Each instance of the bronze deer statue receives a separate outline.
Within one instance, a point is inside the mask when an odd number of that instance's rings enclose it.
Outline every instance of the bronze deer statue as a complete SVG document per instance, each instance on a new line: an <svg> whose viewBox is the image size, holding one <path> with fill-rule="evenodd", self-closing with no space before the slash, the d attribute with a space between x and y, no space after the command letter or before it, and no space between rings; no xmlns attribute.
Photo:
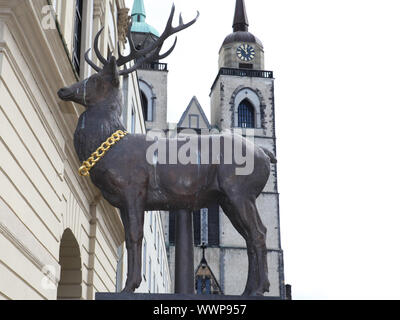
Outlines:
<svg viewBox="0 0 400 320"><path fill-rule="evenodd" d="M74 146L80 161L84 162L83 173L88 175L89 169L91 180L110 204L119 209L124 228L128 260L128 270L124 292L133 292L141 285L142 243L145 211L160 210L185 210L189 212L203 208L211 202L217 201L236 229L245 239L247 246L249 266L247 284L243 295L260 295L269 290L266 239L266 228L263 224L258 213L255 201L267 183L270 172L270 163L276 161L272 153L245 141L241 136L235 137L243 143L242 151L254 154L254 171L246 176L236 174L237 164L215 164L211 158L195 164L158 164L147 159L146 151L156 143L166 142L167 146L174 143L180 146L187 140L171 139L149 140L144 134L127 134L120 118L122 111L122 96L119 86L119 77L135 71L144 63L160 60L169 55L174 49L177 41L165 54L159 55L164 42L170 36L192 25L198 17L184 25L181 15L179 27L171 27L175 11L173 6L165 31L152 46L140 50L136 48L130 35L128 37L131 53L127 56L122 56L120 50L118 59L109 54L108 59L103 58L98 49L99 32L95 38L94 50L103 67L99 67L89 59L87 51L84 58L98 73L83 81L59 90L58 95L62 100L75 102L86 107L86 111L80 116L74 136ZM211 150L212 142L233 143L234 135L229 133L218 135L197 136L199 145L208 145ZM117 69L134 60L135 64L127 69ZM224 158L219 153L216 158ZM98 146L103 146L99 152Z"/></svg>

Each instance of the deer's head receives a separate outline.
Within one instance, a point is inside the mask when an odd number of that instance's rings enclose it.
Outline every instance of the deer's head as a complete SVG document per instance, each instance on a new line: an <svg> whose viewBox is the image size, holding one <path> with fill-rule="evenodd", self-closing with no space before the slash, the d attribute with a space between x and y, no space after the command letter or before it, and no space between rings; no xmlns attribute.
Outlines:
<svg viewBox="0 0 400 320"><path fill-rule="evenodd" d="M102 69L89 59L90 48L86 53L85 58L86 62L97 72L90 77L69 87L62 88L57 92L61 100L68 101L72 101L89 108L107 104L111 104L120 98L120 76L127 75L135 71L146 63L157 61L163 59L172 53L177 43L177 38L172 46L165 54L159 54L166 39L172 35L190 26L195 23L199 15L194 19L185 25L180 14L179 27L172 27L175 10L174 4L165 29L161 36L150 46L140 50L136 49L131 36L130 32L128 32L128 40L130 48L130 54L127 56L123 56L120 51L120 47L118 43L118 59L109 52L107 59L102 56L98 46L99 38L103 29L98 32L95 38L94 45L94 50L96 55L103 66ZM133 65L120 71L119 68L125 65L134 60Z"/></svg>

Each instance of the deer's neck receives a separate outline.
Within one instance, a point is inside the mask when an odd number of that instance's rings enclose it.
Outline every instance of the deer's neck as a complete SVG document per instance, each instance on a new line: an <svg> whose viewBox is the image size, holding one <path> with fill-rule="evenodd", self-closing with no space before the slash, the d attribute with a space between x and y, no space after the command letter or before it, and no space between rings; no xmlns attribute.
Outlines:
<svg viewBox="0 0 400 320"><path fill-rule="evenodd" d="M125 128L120 119L120 107L112 108L108 106L104 108L100 107L94 107L90 108L80 116L74 137L74 141L75 149L81 162L87 160L93 152L115 132L121 130L125 131Z"/></svg>

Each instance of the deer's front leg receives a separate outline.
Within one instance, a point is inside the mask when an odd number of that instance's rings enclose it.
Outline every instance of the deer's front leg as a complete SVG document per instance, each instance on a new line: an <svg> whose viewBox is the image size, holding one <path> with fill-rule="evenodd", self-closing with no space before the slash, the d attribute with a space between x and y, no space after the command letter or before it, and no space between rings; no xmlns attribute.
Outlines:
<svg viewBox="0 0 400 320"><path fill-rule="evenodd" d="M124 292L133 292L140 286L142 279L141 275L143 230L144 224L144 201L137 197L135 200L130 202L127 208L121 212L124 217L122 218L124 224L128 263L128 271L126 283L124 290Z"/></svg>

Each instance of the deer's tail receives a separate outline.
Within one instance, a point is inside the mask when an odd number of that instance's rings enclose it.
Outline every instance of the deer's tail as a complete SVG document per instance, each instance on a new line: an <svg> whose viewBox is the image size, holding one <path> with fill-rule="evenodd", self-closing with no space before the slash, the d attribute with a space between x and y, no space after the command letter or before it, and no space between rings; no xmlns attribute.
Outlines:
<svg viewBox="0 0 400 320"><path fill-rule="evenodd" d="M276 164L277 162L277 160L274 154L269 150L265 147L260 146L260 147L269 158L271 163Z"/></svg>

